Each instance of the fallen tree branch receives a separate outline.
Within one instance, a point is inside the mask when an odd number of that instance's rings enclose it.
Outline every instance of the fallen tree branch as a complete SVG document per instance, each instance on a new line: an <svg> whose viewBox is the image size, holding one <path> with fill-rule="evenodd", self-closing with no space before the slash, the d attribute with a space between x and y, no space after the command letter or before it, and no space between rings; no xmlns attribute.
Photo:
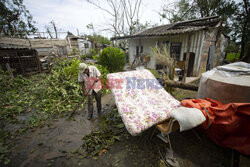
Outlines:
<svg viewBox="0 0 250 167"><path fill-rule="evenodd" d="M174 87L178 88L191 90L196 91L198 91L198 86L192 84L181 82L169 80L163 80L163 84L170 87Z"/></svg>

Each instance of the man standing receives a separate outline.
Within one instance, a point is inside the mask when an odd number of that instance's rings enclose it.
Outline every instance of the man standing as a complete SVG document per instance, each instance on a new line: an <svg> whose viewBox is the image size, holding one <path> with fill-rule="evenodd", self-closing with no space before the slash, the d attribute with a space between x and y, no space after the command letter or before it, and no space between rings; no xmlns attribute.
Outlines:
<svg viewBox="0 0 250 167"><path fill-rule="evenodd" d="M92 118L93 114L93 98L95 95L96 103L97 103L98 115L101 115L101 81L100 83L101 78L101 74L99 70L94 66L88 66L88 65L84 63L80 63L79 68L78 82L80 82L84 96L88 96L88 115L87 119L89 120Z"/></svg>

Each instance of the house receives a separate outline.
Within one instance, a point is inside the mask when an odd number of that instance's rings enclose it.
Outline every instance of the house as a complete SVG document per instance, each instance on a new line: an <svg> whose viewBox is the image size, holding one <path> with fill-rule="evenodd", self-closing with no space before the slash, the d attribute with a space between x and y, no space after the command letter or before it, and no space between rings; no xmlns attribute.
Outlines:
<svg viewBox="0 0 250 167"><path fill-rule="evenodd" d="M51 55L56 55L61 56L66 55L68 54L70 49L69 46L68 41L65 39L43 39L35 38L37 39L31 38L24 38L4 37L0 37L0 47L3 48L19 48L17 49L24 48L30 48L34 49L38 52L38 56L41 57L43 57Z"/></svg>
<svg viewBox="0 0 250 167"><path fill-rule="evenodd" d="M162 44L170 51L171 57L175 57L177 64L187 64L187 76L199 76L203 72L223 63L225 55L225 49L227 45L227 37L223 33L222 20L218 16L210 17L186 21L169 24L147 29L132 35L125 36L119 37L114 37L110 40L128 40L129 48L128 52L129 54L129 64L133 65L136 59L142 60L141 56L151 55L150 60L147 65L147 68L156 69L158 64L154 55L152 55L151 49L157 45Z"/></svg>
<svg viewBox="0 0 250 167"><path fill-rule="evenodd" d="M89 41L86 37L82 37L71 35L67 35L66 39L69 41L70 47L71 49L75 49L74 48L80 51L81 54L88 54L86 55L90 54L91 48L92 50L92 45L91 41Z"/></svg>
<svg viewBox="0 0 250 167"><path fill-rule="evenodd" d="M67 35L65 39L59 39L29 38L22 38L4 37L0 37L0 47L3 48L30 48L35 49L38 53L38 55L41 59L41 57L52 56L56 55L57 56L65 56L71 53L74 48L78 50L83 54L89 54L92 47L92 46L91 42L84 37L82 37L71 35Z"/></svg>

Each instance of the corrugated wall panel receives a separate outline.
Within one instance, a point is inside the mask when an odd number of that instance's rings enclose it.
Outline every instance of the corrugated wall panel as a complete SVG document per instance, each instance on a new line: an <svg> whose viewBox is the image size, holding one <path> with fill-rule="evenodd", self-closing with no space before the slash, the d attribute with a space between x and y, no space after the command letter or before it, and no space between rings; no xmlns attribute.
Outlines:
<svg viewBox="0 0 250 167"><path fill-rule="evenodd" d="M186 46L186 42L185 39L186 35L184 34L183 33L183 37L181 41L182 45L181 53L180 60L183 60L183 55L185 51Z"/></svg>
<svg viewBox="0 0 250 167"><path fill-rule="evenodd" d="M199 39L201 42L200 43L198 55L200 56L197 56L197 62L196 60L197 63L194 70L195 70L195 73L198 74L199 72L200 65L201 61L201 58L202 50L205 38L205 32L203 31L201 31L201 34Z"/></svg>
<svg viewBox="0 0 250 167"><path fill-rule="evenodd" d="M198 33L195 32L191 37L191 41L190 52L194 52L195 53L194 49L196 46L195 47L196 34Z"/></svg>
<svg viewBox="0 0 250 167"><path fill-rule="evenodd" d="M198 58L200 55L200 48L201 44L202 40L201 42L202 31L200 31L197 33L196 42L196 52L195 50L196 56L195 54L196 58L195 56L194 68L195 70L196 65L197 67Z"/></svg>

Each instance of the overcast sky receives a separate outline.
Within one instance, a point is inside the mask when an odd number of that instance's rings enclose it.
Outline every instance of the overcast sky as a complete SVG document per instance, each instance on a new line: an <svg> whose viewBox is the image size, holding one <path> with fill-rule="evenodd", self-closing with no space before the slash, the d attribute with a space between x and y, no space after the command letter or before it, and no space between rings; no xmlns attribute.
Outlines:
<svg viewBox="0 0 250 167"><path fill-rule="evenodd" d="M92 33L87 30L86 25L92 23L97 31L105 27L105 23L107 22L108 17L107 13L88 3L84 0L24 0L24 3L32 15L34 19L37 23L36 25L40 31L45 31L44 27L52 20L54 20L60 31L69 31L76 35L77 27L81 33L87 34ZM154 24L156 23L161 24L159 15L156 11L160 11L161 7L163 4L164 0L142 0L142 10L140 19L143 24L148 21ZM106 36L111 36L111 34L101 33Z"/></svg>

